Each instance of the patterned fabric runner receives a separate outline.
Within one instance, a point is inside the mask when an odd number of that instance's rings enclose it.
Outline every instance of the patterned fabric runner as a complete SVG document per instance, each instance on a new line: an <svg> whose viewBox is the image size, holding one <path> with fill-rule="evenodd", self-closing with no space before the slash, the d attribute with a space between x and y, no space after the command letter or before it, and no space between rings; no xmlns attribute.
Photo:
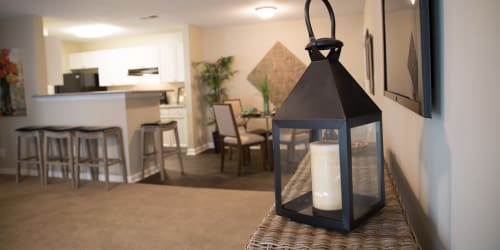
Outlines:
<svg viewBox="0 0 500 250"><path fill-rule="evenodd" d="M321 228L316 228L312 226L295 222L287 218L276 215L274 205L270 210L255 232L251 237L246 247L248 249L420 249L415 239L414 234L407 221L397 193L393 187L392 180L386 169L385 174L385 190L386 204L384 208L372 217L368 219L367 223L358 227L348 234L343 234ZM309 165L307 161L309 157L305 157L305 160L300 164L295 173L283 190L283 196L284 200L299 195L310 189L311 182Z"/></svg>

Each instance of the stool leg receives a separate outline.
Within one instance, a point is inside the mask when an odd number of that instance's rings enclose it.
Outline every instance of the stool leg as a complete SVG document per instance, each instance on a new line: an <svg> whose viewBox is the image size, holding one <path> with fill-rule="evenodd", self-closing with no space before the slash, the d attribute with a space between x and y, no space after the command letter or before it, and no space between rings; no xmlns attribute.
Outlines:
<svg viewBox="0 0 500 250"><path fill-rule="evenodd" d="M185 175L183 163L182 156L182 152L181 152L179 136L177 127L175 127L174 130L175 137L176 141L177 155L178 157L181 170L181 174L184 175Z"/></svg>
<svg viewBox="0 0 500 250"><path fill-rule="evenodd" d="M72 184L73 188L77 189L76 188L76 174L73 153L73 138L71 134L67 136L67 143L66 148L68 156L68 161L67 166L68 164L68 170L66 171L71 171Z"/></svg>
<svg viewBox="0 0 500 250"><path fill-rule="evenodd" d="M64 158L63 157L63 153L61 143L62 145L62 139L55 139L56 144L56 148L57 148L59 160L61 163L61 170L62 178L66 178L67 176L65 170L66 170L64 164L62 164Z"/></svg>
<svg viewBox="0 0 500 250"><path fill-rule="evenodd" d="M21 159L21 148L22 148L21 144L22 140L21 141L21 137L18 133L17 138L17 159L16 176L16 183L19 183L20 181L20 177Z"/></svg>
<svg viewBox="0 0 500 250"><path fill-rule="evenodd" d="M155 146L156 158L158 159L159 163L160 173L162 183L165 179L164 161L163 152L162 138L161 137L163 136L161 130L162 129L157 128L159 129L155 129L154 135L155 134L154 138Z"/></svg>
<svg viewBox="0 0 500 250"><path fill-rule="evenodd" d="M48 169L49 169L47 160L49 159L48 150L48 139L44 134L43 147L43 156L45 160L44 165L44 184L47 185L48 183Z"/></svg>
<svg viewBox="0 0 500 250"><path fill-rule="evenodd" d="M119 158L121 162L122 168L123 182L126 184L128 184L127 176L127 172L125 155L124 150L123 139L121 130L119 130L117 134L116 133L118 148L119 146L118 150ZM143 171L143 176L144 174L144 169Z"/></svg>
<svg viewBox="0 0 500 250"><path fill-rule="evenodd" d="M146 178L145 177L145 169L146 165L144 164L145 156L144 158L145 150L145 130L142 126L141 128L140 137L140 155L142 174L142 179Z"/></svg>
<svg viewBox="0 0 500 250"><path fill-rule="evenodd" d="M87 140L90 146L89 151L89 156L92 163L98 164L99 160L98 155L98 147L99 147L98 143L98 139L89 139ZM90 169L92 177L94 181L99 181L99 167L91 167Z"/></svg>
<svg viewBox="0 0 500 250"><path fill-rule="evenodd" d="M109 168L108 163L107 146L107 139L103 134L102 139L103 141L102 146L102 150L104 162L105 177L106 185L106 190L109 191Z"/></svg>
<svg viewBox="0 0 500 250"><path fill-rule="evenodd" d="M75 178L74 180L75 186L76 190L77 189L79 188L80 172L81 154L80 149L81 139L78 135L76 138L76 162L74 168L75 171L73 172L77 172L74 174ZM88 151L86 152L90 153ZM88 147L86 148L88 149Z"/></svg>
<svg viewBox="0 0 500 250"><path fill-rule="evenodd" d="M83 140L85 144L86 153L87 155L87 159L89 163L93 163L94 157L93 158L93 154L90 144L90 138L89 140L88 138ZM93 167L89 167L89 171L91 178L92 181L95 181L95 174L94 169ZM79 161L81 160L77 158L77 163L81 162ZM78 173L79 171L79 166L77 166L78 168ZM79 144L80 144L78 141L76 142ZM77 140L79 139L78 137ZM79 181L79 178L78 179Z"/></svg>
<svg viewBox="0 0 500 250"><path fill-rule="evenodd" d="M37 132L36 141L36 145L38 164L38 171L41 181L42 186L44 183L44 160L42 152L42 140L43 140L42 136L40 132Z"/></svg>

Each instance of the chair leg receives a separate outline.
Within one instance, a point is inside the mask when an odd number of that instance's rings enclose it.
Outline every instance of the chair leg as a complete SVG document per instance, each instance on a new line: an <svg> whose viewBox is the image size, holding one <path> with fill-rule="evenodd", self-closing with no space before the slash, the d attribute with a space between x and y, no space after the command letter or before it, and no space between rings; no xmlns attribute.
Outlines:
<svg viewBox="0 0 500 250"><path fill-rule="evenodd" d="M267 148L266 143L267 145L266 141L265 141L260 144L261 158L261 162L263 170L266 170L266 152Z"/></svg>
<svg viewBox="0 0 500 250"><path fill-rule="evenodd" d="M251 161L251 154L250 147L248 146L245 151L246 153L246 164L248 165Z"/></svg>
<svg viewBox="0 0 500 250"><path fill-rule="evenodd" d="M180 146L180 141L178 132L178 128L176 126L174 129L174 133L176 142L177 154L180 166L181 171L181 175L185 175L183 163L182 156L182 152Z"/></svg>
<svg viewBox="0 0 500 250"><path fill-rule="evenodd" d="M269 161L270 170L273 171L274 169L274 153L272 141L268 141L267 143L268 151L267 149L268 156L267 158Z"/></svg>
<svg viewBox="0 0 500 250"><path fill-rule="evenodd" d="M223 172L224 170L224 162L225 152L224 143L221 142L221 167L220 171ZM230 146L229 148L231 148Z"/></svg>
<svg viewBox="0 0 500 250"><path fill-rule="evenodd" d="M229 147L228 151L229 149L229 160L232 160L232 147ZM225 148L221 149L224 150L225 150Z"/></svg>
<svg viewBox="0 0 500 250"><path fill-rule="evenodd" d="M239 155L238 158L239 158L238 165L238 171L237 175L240 176L241 174L241 168L243 163L244 157L244 150L243 146L239 145L238 146Z"/></svg>

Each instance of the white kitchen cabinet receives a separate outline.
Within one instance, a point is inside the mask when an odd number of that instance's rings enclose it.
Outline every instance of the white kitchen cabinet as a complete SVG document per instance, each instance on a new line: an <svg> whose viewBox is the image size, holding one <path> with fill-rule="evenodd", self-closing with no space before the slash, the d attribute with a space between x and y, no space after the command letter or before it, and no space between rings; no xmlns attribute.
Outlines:
<svg viewBox="0 0 500 250"><path fill-rule="evenodd" d="M160 111L160 117L162 122L172 121L173 120L177 121L177 125L181 147L187 147L187 131L186 112L184 106L177 106L171 107L165 106L161 106ZM163 134L163 142L165 147L175 147L176 145L175 136L172 130Z"/></svg>
<svg viewBox="0 0 500 250"><path fill-rule="evenodd" d="M127 48L126 51L128 58L127 65L129 69L149 68L154 67L159 67L160 50L158 46L140 46L142 47Z"/></svg>
<svg viewBox="0 0 500 250"><path fill-rule="evenodd" d="M98 68L99 63L100 55L99 55L101 51L89 51L91 52L86 52L74 53L70 54L69 58L70 64L70 68L73 69L79 69Z"/></svg>
<svg viewBox="0 0 500 250"><path fill-rule="evenodd" d="M160 81L165 83L174 82L184 82L184 51L182 41L172 41L167 43L160 46L160 54L159 67Z"/></svg>
<svg viewBox="0 0 500 250"><path fill-rule="evenodd" d="M100 51L99 56L100 57L98 66L99 76L99 82L100 86L130 85L137 83L137 79L128 75L129 64L127 62L131 60L128 54L128 49L115 49L111 50L106 50Z"/></svg>
<svg viewBox="0 0 500 250"><path fill-rule="evenodd" d="M115 49L76 53L70 54L70 69L77 69L98 68L100 86L131 85L141 83L159 83L184 82L184 53L182 41L170 41L160 45L155 45ZM152 68L157 66L159 70L159 75L143 77L139 76L128 76L128 69Z"/></svg>

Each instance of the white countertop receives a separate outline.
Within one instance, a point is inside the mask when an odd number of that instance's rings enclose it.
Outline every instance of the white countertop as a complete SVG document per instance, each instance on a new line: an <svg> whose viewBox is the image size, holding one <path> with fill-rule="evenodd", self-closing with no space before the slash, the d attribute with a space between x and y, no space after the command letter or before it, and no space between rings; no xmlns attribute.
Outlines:
<svg viewBox="0 0 500 250"><path fill-rule="evenodd" d="M185 105L183 104L162 104L161 103L160 108L168 108L166 109L173 108L185 108Z"/></svg>
<svg viewBox="0 0 500 250"><path fill-rule="evenodd" d="M42 99L51 98L49 99L58 98L90 98L107 97L111 95L117 96L128 97L149 97L158 96L158 99L161 93L166 92L163 90L155 90L133 91L123 91L118 90L114 91L95 91L85 92L63 93L43 95L34 95L33 97L36 99Z"/></svg>

